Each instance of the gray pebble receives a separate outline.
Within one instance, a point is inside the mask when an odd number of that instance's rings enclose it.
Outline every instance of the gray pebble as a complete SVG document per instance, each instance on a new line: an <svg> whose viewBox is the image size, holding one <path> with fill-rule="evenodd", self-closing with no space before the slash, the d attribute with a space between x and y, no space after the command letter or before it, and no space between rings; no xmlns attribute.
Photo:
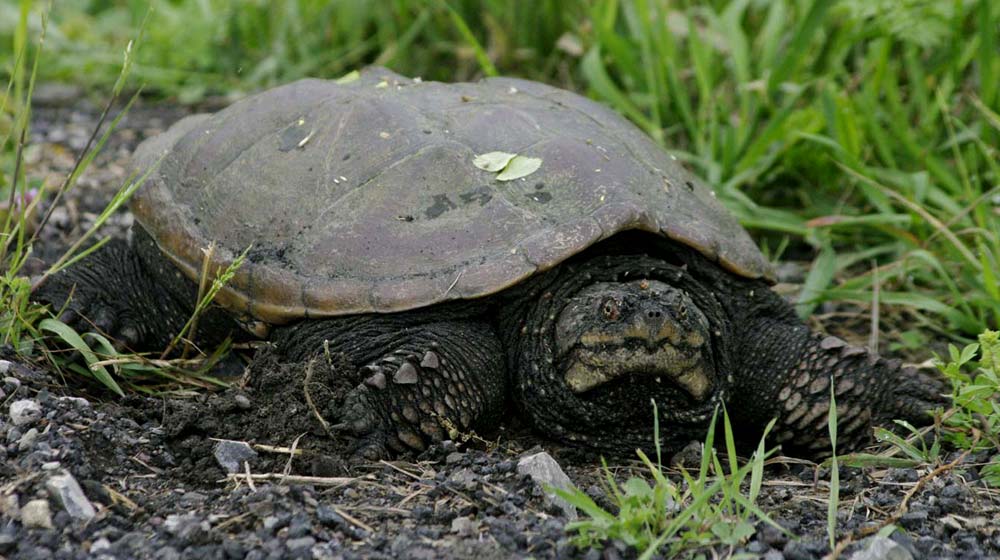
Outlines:
<svg viewBox="0 0 1000 560"><path fill-rule="evenodd" d="M474 520L468 517L457 517L452 520L451 527L452 532L464 537L469 537L473 535L479 530L480 522Z"/></svg>
<svg viewBox="0 0 1000 560"><path fill-rule="evenodd" d="M92 553L99 553L103 551L108 550L111 546L110 541L105 537L101 537L96 540L91 544L90 551Z"/></svg>
<svg viewBox="0 0 1000 560"><path fill-rule="evenodd" d="M88 521L96 515L95 509L74 477L66 470L62 474L51 476L46 482L46 487L51 495L60 503L68 514L77 521Z"/></svg>
<svg viewBox="0 0 1000 560"><path fill-rule="evenodd" d="M239 409L248 410L252 408L252 403L247 396L242 394L239 394L234 397L234 402Z"/></svg>
<svg viewBox="0 0 1000 560"><path fill-rule="evenodd" d="M294 550L312 547L317 542L314 538L310 536L305 536L297 538L286 540L285 546L290 550Z"/></svg>
<svg viewBox="0 0 1000 560"><path fill-rule="evenodd" d="M925 510L920 510L916 511L911 511L903 515L900 519L900 523L904 528L912 530L917 528L926 523L929 517L929 513Z"/></svg>
<svg viewBox="0 0 1000 560"><path fill-rule="evenodd" d="M58 399L61 402L65 402L71 404L74 408L79 409L85 409L90 407L90 403L87 399L78 397L67 396L63 396Z"/></svg>
<svg viewBox="0 0 1000 560"><path fill-rule="evenodd" d="M885 537L876 536L862 542L863 548L850 556L847 560L913 560L912 554L903 546L889 538Z"/></svg>
<svg viewBox="0 0 1000 560"><path fill-rule="evenodd" d="M181 560L181 555L179 551L172 547L168 546L160 549L155 553L154 558L156 560Z"/></svg>
<svg viewBox="0 0 1000 560"><path fill-rule="evenodd" d="M18 449L20 453L31 449L34 445L40 432L35 428L31 428L21 436L18 441Z"/></svg>
<svg viewBox="0 0 1000 560"><path fill-rule="evenodd" d="M244 462L248 462L252 464L259 454L249 446L246 442L224 440L216 443L213 449L214 456L219 465L228 473L238 473L244 471Z"/></svg>
<svg viewBox="0 0 1000 560"><path fill-rule="evenodd" d="M559 465L546 451L520 458L517 467L517 473L530 476L541 488L552 487L568 491L574 488L572 482ZM545 490L546 501L559 507L569 520L575 520L577 516L576 508L558 496L552 490Z"/></svg>

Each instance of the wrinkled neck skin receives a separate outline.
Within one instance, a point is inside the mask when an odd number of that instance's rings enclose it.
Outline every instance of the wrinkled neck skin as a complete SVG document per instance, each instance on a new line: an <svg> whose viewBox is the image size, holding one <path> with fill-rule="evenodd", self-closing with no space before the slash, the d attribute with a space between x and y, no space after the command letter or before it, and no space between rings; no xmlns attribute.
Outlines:
<svg viewBox="0 0 1000 560"><path fill-rule="evenodd" d="M652 449L654 429L654 413L652 401L656 401L662 445L669 451L686 445L691 439L702 439L716 406L726 398L733 382L733 323L726 306L727 296L705 287L690 262L702 258L690 250L673 247L661 257L620 253L622 248L613 248L605 255L584 255L543 274L512 291L500 314L500 331L506 343L513 400L540 431L561 440L606 451L631 453L637 447Z"/></svg>

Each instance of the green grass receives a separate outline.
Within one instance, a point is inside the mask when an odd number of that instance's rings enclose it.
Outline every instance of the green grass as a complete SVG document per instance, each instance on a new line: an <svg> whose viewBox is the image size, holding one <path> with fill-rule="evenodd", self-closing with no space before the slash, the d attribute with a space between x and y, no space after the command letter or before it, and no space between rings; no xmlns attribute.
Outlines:
<svg viewBox="0 0 1000 560"><path fill-rule="evenodd" d="M636 549L642 560L660 552L668 557L687 556L699 549L714 546L738 547L756 532L756 521L761 520L781 529L756 503L762 485L765 459L774 452L765 449L765 439L773 424L768 425L752 457L744 464L739 463L731 424L727 412L723 409L724 449L728 470L714 442L717 412L713 416L706 434L700 466L695 474L683 468L679 469L679 483L667 476L662 464L659 433L658 412L654 401L654 426L657 460L655 464L640 450L636 451L644 467L644 476L633 476L619 484L612 472L604 465L605 491L616 507L615 513L605 510L579 489L553 491L580 510L584 518L567 523L566 530L575 534L573 542L580 549L598 547L611 540L619 540Z"/></svg>
<svg viewBox="0 0 1000 560"><path fill-rule="evenodd" d="M497 73L518 75L580 90L615 107L708 180L771 256L813 260L798 311L806 316L825 300L848 300L876 309L893 345L920 349L936 338L965 342L1000 321L1000 289L995 271L1000 263L1000 87L1000 10L992 1L904 0L806 0L678 2L659 0L544 0L539 2L412 0L380 2L175 0L155 3L132 73L148 94L187 101L254 90L306 76L335 77L372 62L427 79L458 80ZM137 0L117 3L63 0L54 7L40 80L65 80L106 92L116 80L121 66L121 49L146 15L149 2ZM0 56L39 33L38 16L22 19L17 6L0 7Z"/></svg>
<svg viewBox="0 0 1000 560"><path fill-rule="evenodd" d="M27 41L30 17L20 17L14 41L17 53L9 70L8 84L0 103L0 115L9 115L8 127L0 139L0 153L10 156L0 162L0 193L4 194L0 208L0 344L10 345L25 357L42 356L59 373L71 372L94 380L120 396L124 396L123 388L158 393L188 385L203 387L225 385L206 374L228 350L228 343L207 354L201 353L193 359L187 359L187 340L181 359L166 360L168 349L157 359L118 349L106 336L94 332L80 333L51 315L58 316L61 310L48 310L31 302L31 291L51 275L73 264L101 247L109 238L93 241L101 227L124 205L155 167L127 178L92 224L46 271L33 281L25 276L23 269L41 232L47 225L52 212L75 186L80 176L87 170L140 94L137 90L113 119L107 119L125 89L133 65L136 45L142 40L145 23L139 26L136 38L123 43L123 54L109 97L89 139L63 181L55 189L36 188L30 183L24 165L31 116L30 103L41 69L48 29L48 11L42 10L38 37L32 42ZM206 289L191 318L172 345L178 343L187 332L194 329L199 315L243 261L241 257L229 267L206 279ZM37 211L39 201L48 198L50 203L45 213ZM22 16L30 14L31 2L25 1L20 6Z"/></svg>

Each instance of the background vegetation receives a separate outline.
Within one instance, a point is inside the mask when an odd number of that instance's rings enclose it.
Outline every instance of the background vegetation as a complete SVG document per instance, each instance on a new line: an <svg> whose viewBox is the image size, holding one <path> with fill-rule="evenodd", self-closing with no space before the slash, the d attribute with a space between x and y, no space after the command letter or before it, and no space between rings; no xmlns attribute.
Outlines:
<svg viewBox="0 0 1000 560"><path fill-rule="evenodd" d="M749 0L695 2L656 0L466 0L300 1L274 0L161 0L154 3L135 55L131 84L144 85L146 98L195 103L209 96L232 97L304 76L334 77L366 64L383 64L410 76L453 81L500 73L536 79L581 91L615 107L706 178L773 257L811 260L800 310L805 315L825 299L852 300L881 311L881 322L896 344L918 348L933 339L968 339L1000 319L1000 295L996 275L1000 251L1000 114L1000 7L990 0ZM38 81L66 81L106 96L120 74L123 48L150 11L148 0L60 0L53 5ZM22 46L32 55L44 7L21 0L0 3L0 58L9 74ZM11 166L3 166L3 184L10 182Z"/></svg>

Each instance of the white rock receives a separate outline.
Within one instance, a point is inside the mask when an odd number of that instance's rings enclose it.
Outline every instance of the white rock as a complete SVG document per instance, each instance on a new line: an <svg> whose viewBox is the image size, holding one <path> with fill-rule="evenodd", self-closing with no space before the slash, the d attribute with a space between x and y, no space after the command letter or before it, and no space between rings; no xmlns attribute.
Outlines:
<svg viewBox="0 0 1000 560"><path fill-rule="evenodd" d="M26 527L35 528L53 529L52 518L48 500L42 499L28 501L21 509L20 515L22 524Z"/></svg>
<svg viewBox="0 0 1000 560"><path fill-rule="evenodd" d="M913 560L913 557L909 550L898 543L887 537L877 536L864 541L867 545L864 549L856 552L850 556L848 560Z"/></svg>
<svg viewBox="0 0 1000 560"><path fill-rule="evenodd" d="M549 487L569 491L574 488L573 483L558 464L546 451L520 458L517 468L519 474L527 474L544 489L546 499L563 510L568 520L575 520L577 516L576 508L557 495Z"/></svg>
<svg viewBox="0 0 1000 560"><path fill-rule="evenodd" d="M9 409L9 415L12 421L16 426L20 426L35 422L41 418L42 412L40 405L36 401L29 399L22 399L11 403Z"/></svg>
<svg viewBox="0 0 1000 560"><path fill-rule="evenodd" d="M84 493L75 478L66 471L64 473L51 476L46 482L46 486L51 495L61 504L69 515L76 520L87 521L93 518L96 514L96 510Z"/></svg>
<svg viewBox="0 0 1000 560"><path fill-rule="evenodd" d="M110 541L105 537L100 537L92 543L90 549L90 553L98 553L107 550L111 547Z"/></svg>
<svg viewBox="0 0 1000 560"><path fill-rule="evenodd" d="M10 361L4 360L0 360L0 374L5 374L10 370L11 366L12 365Z"/></svg>

